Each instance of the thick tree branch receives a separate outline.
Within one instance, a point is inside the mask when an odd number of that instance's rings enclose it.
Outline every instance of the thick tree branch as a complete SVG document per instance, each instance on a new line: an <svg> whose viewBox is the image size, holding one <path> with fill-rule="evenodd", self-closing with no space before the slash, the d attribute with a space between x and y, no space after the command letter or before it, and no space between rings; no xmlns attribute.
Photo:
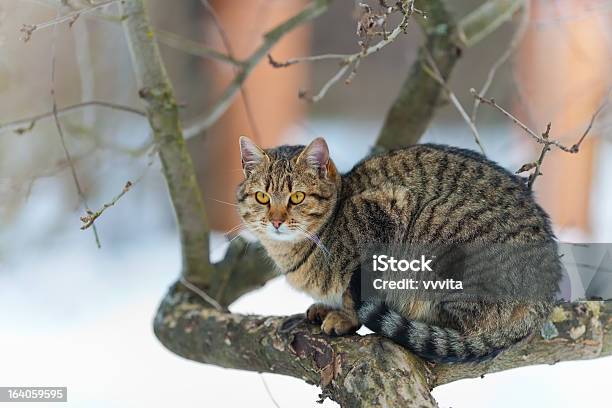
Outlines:
<svg viewBox="0 0 612 408"><path fill-rule="evenodd" d="M439 81L429 75L424 68L432 64L427 61L429 55L440 72L441 79L446 83L461 54L462 48L473 46L509 19L516 10L522 5L524 1L506 0L495 0L487 2L469 14L457 23L445 7L445 2L441 0L422 2L416 4L428 17L421 23L426 37L426 41L401 88L397 97L388 112L376 143L376 149L386 150L416 144L429 125L437 108L441 103L443 88Z"/></svg>
<svg viewBox="0 0 612 408"><path fill-rule="evenodd" d="M276 373L297 377L309 383L319 385L323 388L322 398L329 397L344 406L357 407L404 407L408 406L433 407L437 406L430 393L428 381L431 377L425 364L395 344L378 336L333 338L320 333L319 328L303 323L303 316L283 317L247 316L221 312L209 307L194 295L174 286L162 303L155 320L155 333L163 344L178 355L198 362L251 371Z"/></svg>
<svg viewBox="0 0 612 408"><path fill-rule="evenodd" d="M426 43L419 52L417 59L413 64L407 77L403 84L397 97L388 112L376 143L377 149L391 149L414 144L419 140L429 124L440 102L442 91L442 86L423 69L426 62L426 50L432 57L441 74L443 80L447 81L452 70L461 53L460 47L455 35L456 29L456 23L446 8L443 0L435 1L422 1L416 4L426 15L428 19L423 20L422 26L426 36Z"/></svg>
<svg viewBox="0 0 612 408"><path fill-rule="evenodd" d="M128 0L120 2L124 19L123 23L131 54L140 95L147 105L147 112L154 139L177 218L181 242L183 262L183 276L190 281L207 287L210 281L212 268L209 262L209 229L202 198L197 182L192 162L184 141L179 120L178 107L174 97L172 88L163 64L157 44L154 40L143 0Z"/></svg>
<svg viewBox="0 0 612 408"><path fill-rule="evenodd" d="M564 361L589 359L612 355L612 302L591 301L565 305L557 307L543 330L524 343L516 346L491 361L477 364L442 364L433 366L415 357L403 348L377 335L336 337L322 335L318 326L305 323L303 314L290 317L247 316L217 311L192 294L174 285L162 302L155 320L155 333L163 344L178 355L195 361L229 368L289 375L322 387L324 397L329 397L344 406L357 407L392 406L436 406L429 392L434 387L461 379L478 377L486 374L518 367L540 364L553 364Z"/></svg>

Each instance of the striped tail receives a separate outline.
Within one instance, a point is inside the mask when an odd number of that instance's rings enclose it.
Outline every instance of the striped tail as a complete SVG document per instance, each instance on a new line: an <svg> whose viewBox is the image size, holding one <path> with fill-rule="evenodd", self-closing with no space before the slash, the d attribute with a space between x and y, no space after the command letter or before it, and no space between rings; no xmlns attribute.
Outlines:
<svg viewBox="0 0 612 408"><path fill-rule="evenodd" d="M362 303L357 310L361 322L371 330L384 336L405 347L415 354L427 360L440 363L465 362L477 362L490 359L494 357L506 348L520 340L520 338L513 340L500 335L494 339L492 335L481 334L477 335L466 335L454 329L440 327L406 319L398 313L388 308L384 302L376 302L368 301Z"/></svg>

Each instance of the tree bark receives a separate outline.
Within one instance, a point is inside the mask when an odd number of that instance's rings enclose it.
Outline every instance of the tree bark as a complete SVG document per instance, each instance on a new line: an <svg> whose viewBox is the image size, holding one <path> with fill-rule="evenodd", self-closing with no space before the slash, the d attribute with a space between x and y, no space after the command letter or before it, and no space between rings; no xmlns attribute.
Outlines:
<svg viewBox="0 0 612 408"><path fill-rule="evenodd" d="M208 223L201 194L197 182L191 158L186 148L179 119L178 108L170 81L166 72L145 8L145 0L121 1L124 28L129 46L140 95L146 104L149 121L177 219L181 243L183 263L183 275L192 282L207 287L211 280L211 266L209 262L209 234Z"/></svg>
<svg viewBox="0 0 612 408"><path fill-rule="evenodd" d="M513 14L523 5L525 1L509 0L491 0L479 7L457 22L447 9L443 0L435 1L418 1L417 6L425 13L426 19L422 19L421 25L426 36L426 40L402 85L399 93L388 112L377 139L375 150L390 150L416 144L422 136L429 125L437 109L443 101L443 89L439 82L427 73L423 67L428 65L426 55L431 55L444 80L448 80L455 65L461 56L463 48L473 46L511 18Z"/></svg>
<svg viewBox="0 0 612 408"><path fill-rule="evenodd" d="M328 397L344 406L354 407L411 406L436 407L430 392L434 387L462 379L479 377L486 374L529 365L552 364L564 361L589 359L612 355L612 302L592 301L558 306L541 332L533 335L530 339L509 349L493 360L476 364L430 364L416 357L402 347L378 335L333 337L322 334L319 326L306 323L303 314L287 317L243 315L221 312L211 308L194 294L174 285L160 306L154 324L155 334L169 350L187 359L228 368L288 375L321 386L323 398Z"/></svg>

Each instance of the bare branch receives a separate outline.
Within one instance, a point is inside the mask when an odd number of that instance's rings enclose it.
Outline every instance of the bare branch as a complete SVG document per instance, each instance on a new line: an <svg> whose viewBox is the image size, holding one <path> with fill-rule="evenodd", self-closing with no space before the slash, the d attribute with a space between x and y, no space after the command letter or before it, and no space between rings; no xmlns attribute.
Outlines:
<svg viewBox="0 0 612 408"><path fill-rule="evenodd" d="M159 42L165 45L178 50L194 56L220 61L239 67L243 66L243 62L237 60L230 56L206 46L173 33L163 30L157 29L154 31L156 37Z"/></svg>
<svg viewBox="0 0 612 408"><path fill-rule="evenodd" d="M329 79L317 94L311 97L309 96L307 91L300 91L298 96L311 102L315 103L322 99L333 85L342 79L342 78L346 73L350 67L350 65L343 65L340 69L333 77Z"/></svg>
<svg viewBox="0 0 612 408"><path fill-rule="evenodd" d="M602 112L609 101L609 91L600 106L592 116L588 126L585 131L576 143L569 147L564 145L559 141L546 138L543 136L539 135L518 119L499 105L496 102L493 98L489 99L482 97L476 93L473 87L470 91L474 97L478 99L482 102L494 107L531 136L537 143L556 147L563 151L570 153L578 153L581 145L584 140L589 133L595 121L600 113Z"/></svg>
<svg viewBox="0 0 612 408"><path fill-rule="evenodd" d="M381 14L372 13L368 5L362 4L360 5L366 9L358 25L358 33L363 39L360 41L361 51L351 54L325 54L316 56L293 58L283 62L276 61L271 55L268 55L269 64L276 68L284 68L302 62L309 62L332 59L340 59L340 68L325 84L317 94L311 97L307 91L299 91L299 97L315 103L322 99L333 85L340 81L347 72L349 68L352 68L344 84L349 84L354 77L361 60L381 50L396 40L400 34L405 33L410 19L414 13L422 14L421 10L415 8L413 0L408 1L400 2L395 6L389 7ZM368 45L370 39L373 35L371 29L385 24L387 18L394 12L399 12L403 15L400 23L389 33L384 32L383 39L371 46ZM363 18L368 22L362 22Z"/></svg>
<svg viewBox="0 0 612 408"><path fill-rule="evenodd" d="M588 125L582 135L578 141L575 145L577 150L579 147L590 132L596 120L600 114L606 107L610 101L612 94L612 88L610 88L606 94L603 101L599 107L596 111L592 116Z"/></svg>
<svg viewBox="0 0 612 408"><path fill-rule="evenodd" d="M77 193L87 212L91 212L86 197L81 186L77 175L76 168L68 148L58 114L55 79L56 71L56 54L57 28L55 25L53 32L51 55L51 86L50 92L52 99L52 107L53 117L65 156L66 160L70 167L71 173ZM94 222L92 222L92 229L96 244L100 249L101 245L97 229Z"/></svg>
<svg viewBox="0 0 612 408"><path fill-rule="evenodd" d="M508 0L492 0L485 3L470 13L457 23L447 10L443 1L437 0L418 3L427 17L421 23L427 39L400 90L399 94L387 114L376 143L376 149L386 150L416 144L429 124L438 106L442 103L441 96L442 87L439 82L429 76L424 70L426 56L425 49L432 56L443 78L446 83L461 54L461 47L472 47L509 19L522 3L522 1Z"/></svg>
<svg viewBox="0 0 612 408"><path fill-rule="evenodd" d="M240 90L243 84L260 60L268 54L271 49L284 35L300 25L309 21L317 17L325 11L330 5L332 0L313 0L304 10L290 18L265 34L262 45L252 53L250 57L245 61L240 73L236 75L234 79L215 103L204 116L194 121L185 131L185 137L188 138L198 135L206 130L219 119L224 112L228 109L236 95Z"/></svg>
<svg viewBox="0 0 612 408"><path fill-rule="evenodd" d="M494 63L489 70L486 80L479 93L481 97L485 96L493 82L495 76L498 70L515 52L522 41L529 26L530 13L531 9L531 1L529 0L523 2L523 11L519 27L517 28L509 45L504 52ZM475 98L470 120L475 124L478 110L480 105L480 100Z"/></svg>
<svg viewBox="0 0 612 408"><path fill-rule="evenodd" d="M80 230L85 230L91 227L98 218L109 208L113 206L130 190L133 185L132 181L127 181L121 192L109 202L103 205L100 209L95 212L88 210L86 215L81 217L80 219L83 223Z"/></svg>
<svg viewBox="0 0 612 408"><path fill-rule="evenodd" d="M531 0L492 0L486 2L463 18L458 25L458 35L463 44L468 47L472 47L497 29L501 25L512 18L512 15L525 3Z"/></svg>
<svg viewBox="0 0 612 408"><path fill-rule="evenodd" d="M110 5L119 1L120 0L107 0L85 8L72 11L62 16L59 16L49 21L33 25L24 24L20 30L22 33L22 40L27 43L31 38L34 32L66 22L68 22L71 27L80 16Z"/></svg>
<svg viewBox="0 0 612 408"><path fill-rule="evenodd" d="M88 101L67 106L62 108L58 108L55 113L60 117L64 114L91 106L97 106L114 110L127 112L136 115L143 117L146 117L146 113L138 109L129 106L113 103L101 101ZM21 119L5 123L0 125L0 131L8 128L12 128L26 125L26 128L21 127L14 130L16 133L21 134L31 131L39 120L54 116L54 111L50 111L44 113Z"/></svg>
<svg viewBox="0 0 612 408"><path fill-rule="evenodd" d="M445 82L439 69L436 65L434 60L430 53L425 49L424 51L428 65L424 67L424 70L442 86L446 92L450 100L470 129L474 137L476 143L485 157L486 153L483 145L481 141L479 133L474 123L469 116L454 93L450 88L446 82Z"/></svg>
<svg viewBox="0 0 612 408"><path fill-rule="evenodd" d="M532 189L535 181L542 174L541 171L542 164L546 154L551 150L552 145L568 153L578 153L581 145L592 128L597 118L607 105L609 101L612 90L608 91L599 107L593 115L587 127L577 142L569 147L562 144L559 141L550 139L551 123L548 124L546 130L540 136L526 125L514 116L497 104L494 99L489 99L479 96L473 88L470 91L474 97L482 102L492 106L498 110L516 124L534 139L538 143L543 145L539 158L534 162L523 165L516 173L519 174L534 169L527 181L528 188Z"/></svg>
<svg viewBox="0 0 612 408"><path fill-rule="evenodd" d="M234 54L229 36L223 26L220 19L214 9L207 0L201 0L201 2L207 10L211 16L214 24L221 38L227 53L232 58L234 58ZM244 86L240 86L240 90L243 104L255 141L261 141L260 133L259 133L254 114L252 110L248 93ZM235 75L239 75L239 69L235 67Z"/></svg>
<svg viewBox="0 0 612 408"><path fill-rule="evenodd" d="M269 64L275 68L284 68L296 64L304 62L312 62L324 60L345 60L353 54L326 54L311 56L292 58L282 62L275 60L271 54L268 54L268 58Z"/></svg>

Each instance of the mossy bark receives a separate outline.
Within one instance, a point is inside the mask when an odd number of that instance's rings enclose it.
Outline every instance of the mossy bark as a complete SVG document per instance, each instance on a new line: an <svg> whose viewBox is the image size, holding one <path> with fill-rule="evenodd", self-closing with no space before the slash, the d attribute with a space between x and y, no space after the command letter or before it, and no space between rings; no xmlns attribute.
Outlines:
<svg viewBox="0 0 612 408"><path fill-rule="evenodd" d="M140 96L146 104L147 113L157 151L161 161L162 167L176 215L181 243L183 263L183 275L192 282L204 287L210 286L212 268L209 262L209 229L202 198L196 179L194 167L183 137L176 100L146 13L145 0L127 0L121 2L124 29L128 41Z"/></svg>

